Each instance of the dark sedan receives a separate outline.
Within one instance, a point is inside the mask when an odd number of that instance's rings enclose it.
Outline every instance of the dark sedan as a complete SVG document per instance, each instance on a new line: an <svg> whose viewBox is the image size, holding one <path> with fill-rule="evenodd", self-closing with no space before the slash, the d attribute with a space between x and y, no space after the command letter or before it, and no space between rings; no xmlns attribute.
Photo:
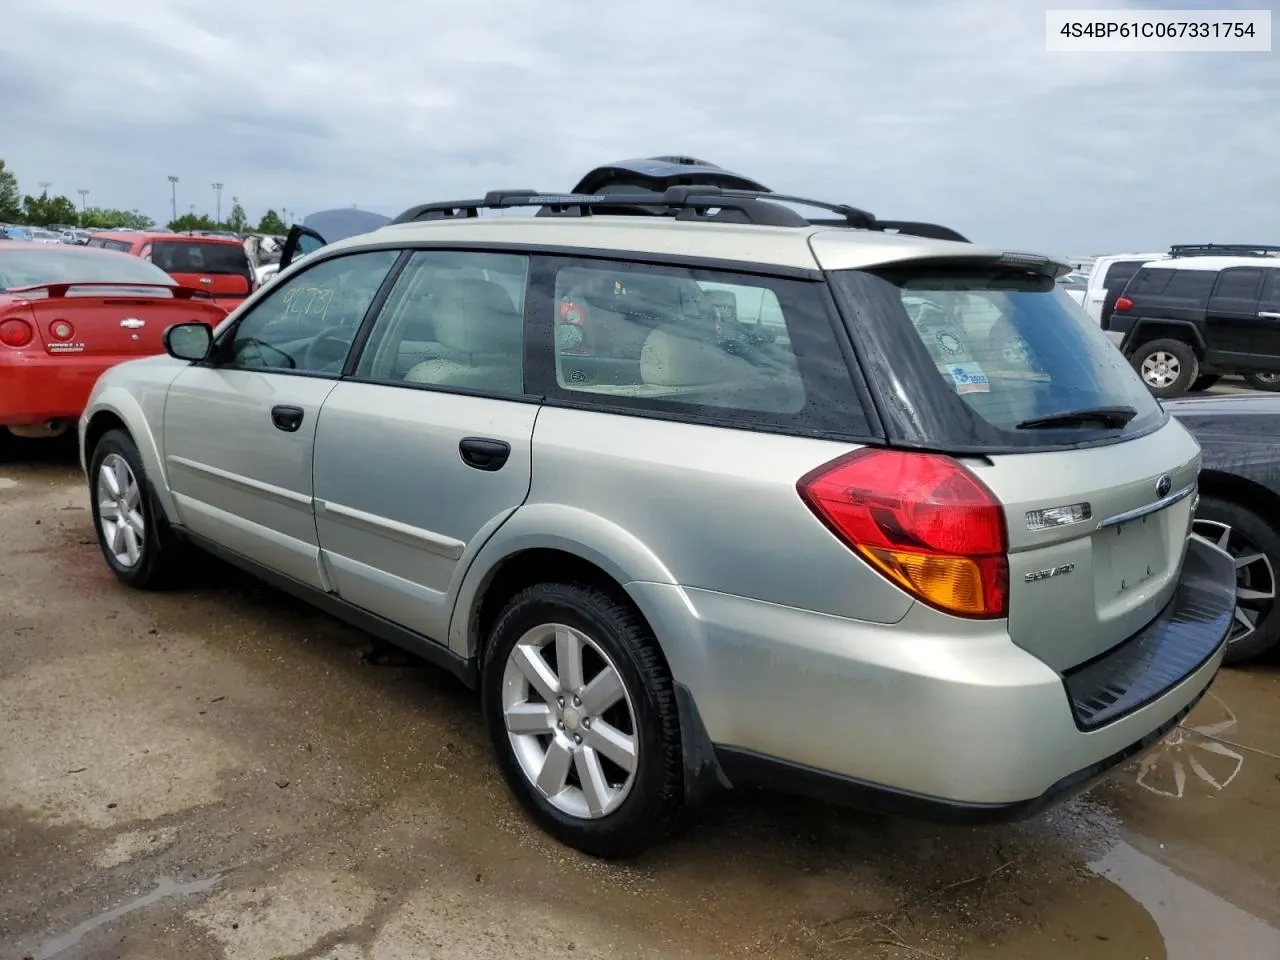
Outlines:
<svg viewBox="0 0 1280 960"><path fill-rule="evenodd" d="M1164 406L1192 431L1203 448L1204 459L1200 482L1201 498L1195 521L1196 532L1225 548L1235 557L1238 575L1238 601L1225 659L1232 664L1256 657L1280 643L1280 616L1276 612L1276 572L1280 567L1280 396L1226 396L1212 398L1169 401Z"/></svg>

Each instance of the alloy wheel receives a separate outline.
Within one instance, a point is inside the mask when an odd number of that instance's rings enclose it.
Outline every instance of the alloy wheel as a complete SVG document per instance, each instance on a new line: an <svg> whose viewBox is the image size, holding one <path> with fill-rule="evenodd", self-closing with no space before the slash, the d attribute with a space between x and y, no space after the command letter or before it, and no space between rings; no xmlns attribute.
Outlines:
<svg viewBox="0 0 1280 960"><path fill-rule="evenodd" d="M511 649L503 672L502 711L510 746L524 775L546 801L559 812L583 819L599 819L617 810L631 791L639 765L639 740L634 706L619 669L602 648L583 632L564 624L550 623L528 630Z"/></svg>
<svg viewBox="0 0 1280 960"><path fill-rule="evenodd" d="M1163 351L1155 351L1143 358L1141 374L1148 386L1160 389L1166 388L1176 382L1181 372L1180 362L1177 357L1170 353Z"/></svg>
<svg viewBox="0 0 1280 960"><path fill-rule="evenodd" d="M133 569L141 561L145 542L145 520L142 509L140 485L126 459L117 453L110 453L103 460L99 468L96 485L96 494L98 506L98 519L103 539L114 561L122 568Z"/></svg>
<svg viewBox="0 0 1280 960"><path fill-rule="evenodd" d="M1276 596L1276 579L1272 560L1237 530L1224 523L1203 519L1195 519L1193 525L1194 532L1215 544L1234 558L1237 574L1237 601L1228 640L1229 645L1252 635L1272 612Z"/></svg>

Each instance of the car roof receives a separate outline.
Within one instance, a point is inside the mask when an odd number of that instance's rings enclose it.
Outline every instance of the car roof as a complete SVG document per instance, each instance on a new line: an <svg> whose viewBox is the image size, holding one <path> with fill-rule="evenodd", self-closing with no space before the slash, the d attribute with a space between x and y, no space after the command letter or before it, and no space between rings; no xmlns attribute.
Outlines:
<svg viewBox="0 0 1280 960"><path fill-rule="evenodd" d="M102 230L92 233L93 238L100 237L110 239L151 240L216 243L240 246L242 242L235 238L219 236L197 235L151 231L136 231Z"/></svg>
<svg viewBox="0 0 1280 960"><path fill-rule="evenodd" d="M879 231L822 226L782 227L750 224L681 222L665 217L595 215L584 217L490 216L399 223L329 245L326 250L341 250L388 243L449 242L522 245L690 257L814 270L820 261L826 269L855 269L906 260L961 257L987 259L1001 256L1007 251L954 241L929 239ZM1070 266L1053 258L1043 258L1067 271Z"/></svg>
<svg viewBox="0 0 1280 960"><path fill-rule="evenodd" d="M1280 258L1249 256L1195 256L1197 257L1171 258L1153 262L1143 265L1154 269L1218 271L1234 267L1280 267Z"/></svg>
<svg viewBox="0 0 1280 960"><path fill-rule="evenodd" d="M1097 275L1097 266L1104 263L1108 264L1118 261L1130 260L1147 262L1169 257L1167 252L1160 252L1148 253L1136 252L1132 253L1113 254L1097 257L1090 275Z"/></svg>

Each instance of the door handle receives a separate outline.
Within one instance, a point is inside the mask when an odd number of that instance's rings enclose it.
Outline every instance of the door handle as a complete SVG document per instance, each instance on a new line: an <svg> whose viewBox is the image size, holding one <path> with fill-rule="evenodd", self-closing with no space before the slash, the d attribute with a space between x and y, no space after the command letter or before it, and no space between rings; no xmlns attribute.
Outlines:
<svg viewBox="0 0 1280 960"><path fill-rule="evenodd" d="M490 472L500 470L510 455L510 445L503 441L488 438L468 437L461 440L459 444L459 451L463 462L474 468Z"/></svg>
<svg viewBox="0 0 1280 960"><path fill-rule="evenodd" d="M1275 319L1280 320L1280 312L1262 311L1257 314L1258 318Z"/></svg>
<svg viewBox="0 0 1280 960"><path fill-rule="evenodd" d="M304 420L304 412L302 408L296 406L280 405L272 408L271 417L273 424L277 429L287 432L294 432L298 430Z"/></svg>

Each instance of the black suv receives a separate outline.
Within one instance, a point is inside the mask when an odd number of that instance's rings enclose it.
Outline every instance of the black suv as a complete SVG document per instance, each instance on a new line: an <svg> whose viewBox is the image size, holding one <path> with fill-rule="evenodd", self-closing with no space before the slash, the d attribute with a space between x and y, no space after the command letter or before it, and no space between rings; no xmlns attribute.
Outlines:
<svg viewBox="0 0 1280 960"><path fill-rule="evenodd" d="M1222 375L1241 374L1257 389L1280 390L1280 258L1256 255L1202 256L1192 255L1149 263L1136 272L1117 299L1106 325L1111 332L1122 334L1120 346L1155 397L1168 398L1211 387Z"/></svg>

